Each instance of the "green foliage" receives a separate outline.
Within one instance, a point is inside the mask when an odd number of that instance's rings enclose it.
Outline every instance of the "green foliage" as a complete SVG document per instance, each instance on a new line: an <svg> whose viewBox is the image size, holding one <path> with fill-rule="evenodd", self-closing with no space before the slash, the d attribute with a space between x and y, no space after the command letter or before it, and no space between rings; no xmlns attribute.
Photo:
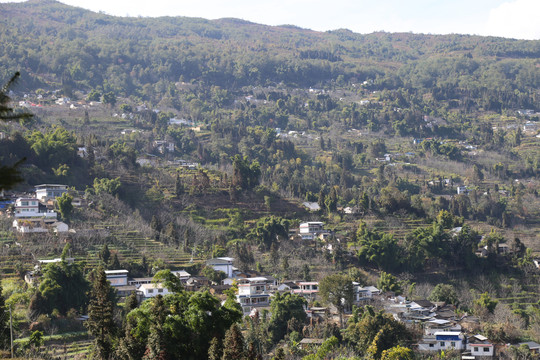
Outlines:
<svg viewBox="0 0 540 360"><path fill-rule="evenodd" d="M0 349L8 349L10 345L10 339L9 316L9 309L6 308L5 300L3 294L3 288L0 282Z"/></svg>
<svg viewBox="0 0 540 360"><path fill-rule="evenodd" d="M391 234L384 233L368 229L365 223L361 223L356 235L359 243L361 246L358 252L358 256L361 262L365 264L375 264L379 269L388 271L397 270L400 266L399 255L401 250L397 242Z"/></svg>
<svg viewBox="0 0 540 360"><path fill-rule="evenodd" d="M133 339L126 338L126 344L131 343L131 350L144 343L153 354L159 354L163 350L170 358L203 358L207 356L211 340L215 337L223 338L226 331L241 318L242 313L235 309L220 305L220 301L207 291L203 292L188 292L182 291L162 297L162 304L155 305L157 300L153 299L144 301L139 307L128 314L127 320L133 323L131 332ZM158 333L151 329L159 329Z"/></svg>
<svg viewBox="0 0 540 360"><path fill-rule="evenodd" d="M350 324L343 334L344 338L355 350L360 355L368 355L372 358L376 359L380 359L384 351L399 345L403 345L411 337L404 324L396 320L389 314L384 313L382 310L376 313L371 309L366 309L363 314L359 322Z"/></svg>
<svg viewBox="0 0 540 360"><path fill-rule="evenodd" d="M318 351L314 354L309 355L302 358L304 360L322 360L327 359L328 354L332 352L334 350L339 346L339 340L334 336L332 336L325 340L317 350Z"/></svg>
<svg viewBox="0 0 540 360"><path fill-rule="evenodd" d="M89 285L84 276L80 266L74 263L70 264L66 261L48 264L43 270L42 280L39 287L39 291L43 299L42 308L38 308L40 313L49 314L56 308L61 314L66 314L68 310L73 309L83 310L86 306L87 300L86 294L89 289Z"/></svg>
<svg viewBox="0 0 540 360"><path fill-rule="evenodd" d="M260 244L263 248L267 249L271 248L272 244L279 242L279 238L285 239L288 236L289 222L288 220L280 217L275 216L271 216L259 219L247 236L253 240Z"/></svg>
<svg viewBox="0 0 540 360"><path fill-rule="evenodd" d="M247 157L242 158L240 155L236 155L233 159L233 177L232 182L233 186L235 186L245 190L250 189L258 185L260 174L261 176L260 166L258 162L256 161L250 164Z"/></svg>
<svg viewBox="0 0 540 360"><path fill-rule="evenodd" d="M112 107L115 105L117 100L116 95L115 93L111 91L103 94L101 100L104 104L110 105Z"/></svg>
<svg viewBox="0 0 540 360"><path fill-rule="evenodd" d="M306 314L304 310L304 306L307 305L307 301L302 297L294 294L286 293L285 294L277 293L272 300L271 305L271 317L269 327L273 343L276 343L284 337L286 333L289 321L295 318L298 324L303 324L306 319Z"/></svg>
<svg viewBox="0 0 540 360"><path fill-rule="evenodd" d="M77 159L76 137L71 133L62 127L54 127L46 132L36 130L30 133L27 137L27 142L34 154L31 160L41 168L45 168L50 169L59 167L62 164L68 166L74 164Z"/></svg>
<svg viewBox="0 0 540 360"><path fill-rule="evenodd" d="M73 197L69 194L65 192L62 196L56 199L56 203L58 207L61 216L63 220L68 221L71 219L71 216L74 208L72 204Z"/></svg>
<svg viewBox="0 0 540 360"><path fill-rule="evenodd" d="M381 359L382 360L414 360L414 354L412 350L408 348L404 347L398 345L382 352Z"/></svg>
<svg viewBox="0 0 540 360"><path fill-rule="evenodd" d="M453 286L448 284L437 284L429 296L428 300L436 302L444 302L448 304L458 305L458 298L455 290Z"/></svg>
<svg viewBox="0 0 540 360"><path fill-rule="evenodd" d="M396 277L391 274L385 272L381 272L377 284L378 289L383 292L390 291L397 293L395 294L400 294L402 290L399 282Z"/></svg>
<svg viewBox="0 0 540 360"><path fill-rule="evenodd" d="M201 274L206 277L213 282L217 284L221 284L221 282L225 279L227 275L222 271L217 271L211 267L207 266L206 266L202 269Z"/></svg>
<svg viewBox="0 0 540 360"><path fill-rule="evenodd" d="M342 317L345 308L352 306L353 298L353 285L351 280L346 276L338 274L333 274L325 277L319 284L319 294L324 301L332 304L337 308L340 315L340 322L342 328L343 326L343 321Z"/></svg>
<svg viewBox="0 0 540 360"><path fill-rule="evenodd" d="M116 195L118 192L121 186L120 178L110 179L104 178L100 178L102 179L95 178L94 180L93 187L96 194L107 193L107 194Z"/></svg>
<svg viewBox="0 0 540 360"><path fill-rule="evenodd" d="M98 359L108 359L111 355L113 351L113 345L116 332L116 327L113 318L113 313L115 305L115 301L112 288L106 278L104 270L100 267L97 271L90 294L90 300L88 308L88 319L85 323L89 333L94 337L94 341L93 358Z"/></svg>
<svg viewBox="0 0 540 360"><path fill-rule="evenodd" d="M498 301L491 298L487 292L482 294L481 294L480 298L474 301L475 306L477 306L482 309L484 309L491 313L493 313L498 303Z"/></svg>
<svg viewBox="0 0 540 360"><path fill-rule="evenodd" d="M180 293L183 289L182 283L179 278L170 271L171 270L165 269L167 270L161 270L156 273L153 278L153 283L160 283L164 285L170 292L176 293Z"/></svg>
<svg viewBox="0 0 540 360"><path fill-rule="evenodd" d="M225 334L225 338L223 344L223 353L222 360L243 360L245 357L245 353L246 351L243 336L237 324L233 324Z"/></svg>

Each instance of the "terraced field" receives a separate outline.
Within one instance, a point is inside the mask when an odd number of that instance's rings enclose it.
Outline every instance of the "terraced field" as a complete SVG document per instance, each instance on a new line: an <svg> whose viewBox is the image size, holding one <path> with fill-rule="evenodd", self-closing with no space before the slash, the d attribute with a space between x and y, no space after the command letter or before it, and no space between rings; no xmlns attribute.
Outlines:
<svg viewBox="0 0 540 360"><path fill-rule="evenodd" d="M108 246L111 251L116 251L121 262L126 260L135 261L141 261L144 255L148 260L155 259L161 259L168 265L178 268L189 266L203 260L199 257L185 252L182 249L167 245L148 237L142 235L137 231L127 229L122 225L111 223L101 223L94 225L94 229L107 229L116 240ZM101 246L94 246L87 250L86 266L92 267L97 265L99 260L98 253L101 249Z"/></svg>

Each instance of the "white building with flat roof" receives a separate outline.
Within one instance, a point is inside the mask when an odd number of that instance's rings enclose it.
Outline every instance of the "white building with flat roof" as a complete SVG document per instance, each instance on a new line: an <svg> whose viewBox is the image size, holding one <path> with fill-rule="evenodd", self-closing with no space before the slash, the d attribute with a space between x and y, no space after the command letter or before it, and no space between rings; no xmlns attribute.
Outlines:
<svg viewBox="0 0 540 360"><path fill-rule="evenodd" d="M40 200L45 202L49 200L58 198L68 191L67 185L54 184L42 184L35 187L36 198Z"/></svg>
<svg viewBox="0 0 540 360"><path fill-rule="evenodd" d="M160 295L164 296L170 294L169 290L161 283L150 283L148 284L141 284L137 290L142 296L144 298L151 298Z"/></svg>
<svg viewBox="0 0 540 360"><path fill-rule="evenodd" d="M234 258L228 257L220 257L216 258L210 259L206 261L206 265L211 267L215 270L224 272L227 276L228 277L233 277L233 264Z"/></svg>
<svg viewBox="0 0 540 360"><path fill-rule="evenodd" d="M120 269L122 270L105 270L106 277L107 279L113 287L118 286L127 286L128 284L128 270Z"/></svg>

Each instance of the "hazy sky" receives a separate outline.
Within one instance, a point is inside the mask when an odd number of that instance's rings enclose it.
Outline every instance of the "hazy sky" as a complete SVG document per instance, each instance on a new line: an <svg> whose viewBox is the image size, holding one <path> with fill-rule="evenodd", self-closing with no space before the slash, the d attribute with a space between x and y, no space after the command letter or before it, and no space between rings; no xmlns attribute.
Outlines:
<svg viewBox="0 0 540 360"><path fill-rule="evenodd" d="M522 39L540 39L540 0L149 0L60 0L64 3L119 16L177 16L200 17L210 19L233 17L269 25L289 24L320 31L346 28L359 33L370 33L375 31L444 34L452 33L488 35ZM6 2L11 0L0 0Z"/></svg>

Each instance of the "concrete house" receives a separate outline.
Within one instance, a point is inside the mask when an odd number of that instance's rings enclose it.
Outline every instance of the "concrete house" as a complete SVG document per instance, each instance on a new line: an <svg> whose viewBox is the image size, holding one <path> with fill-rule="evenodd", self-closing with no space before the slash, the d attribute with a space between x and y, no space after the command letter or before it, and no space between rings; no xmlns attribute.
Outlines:
<svg viewBox="0 0 540 360"><path fill-rule="evenodd" d="M160 295L164 296L170 294L169 290L162 284L160 283L156 284L154 283L150 283L148 284L144 284L140 285L137 291L144 299L146 299L154 297L158 295Z"/></svg>
<svg viewBox="0 0 540 360"><path fill-rule="evenodd" d="M481 358L489 357L493 357L495 353L495 346L489 341L487 337L480 335L474 335L469 337L466 346L466 350L470 351L470 355L476 358L480 357Z"/></svg>
<svg viewBox="0 0 540 360"><path fill-rule="evenodd" d="M221 257L212 259L206 261L206 266L210 266L211 267L215 270L224 272L227 276L228 277L233 277L233 264L234 258L228 257Z"/></svg>
<svg viewBox="0 0 540 360"><path fill-rule="evenodd" d="M68 191L67 185L52 184L42 184L35 187L36 198L41 201L46 202L49 200L53 200L61 196Z"/></svg>
<svg viewBox="0 0 540 360"><path fill-rule="evenodd" d="M128 284L128 270L105 270L106 277L107 279L113 287L120 286L127 286Z"/></svg>
<svg viewBox="0 0 540 360"><path fill-rule="evenodd" d="M324 229L324 223L322 222L306 222L300 224L299 229L300 236L302 237L302 240L312 240L319 236L320 234L324 233L328 233L328 231Z"/></svg>
<svg viewBox="0 0 540 360"><path fill-rule="evenodd" d="M260 307L269 306L270 300L270 294L268 290L267 278L263 277L257 277L253 278L246 278L238 281L238 290L237 301L241 306L244 313L249 313L256 307Z"/></svg>
<svg viewBox="0 0 540 360"><path fill-rule="evenodd" d="M418 351L424 351L437 352L443 350L456 350L460 351L464 350L466 341L464 335L460 332L442 331L444 332L437 332L433 335L428 335L424 336L422 340L418 345Z"/></svg>

